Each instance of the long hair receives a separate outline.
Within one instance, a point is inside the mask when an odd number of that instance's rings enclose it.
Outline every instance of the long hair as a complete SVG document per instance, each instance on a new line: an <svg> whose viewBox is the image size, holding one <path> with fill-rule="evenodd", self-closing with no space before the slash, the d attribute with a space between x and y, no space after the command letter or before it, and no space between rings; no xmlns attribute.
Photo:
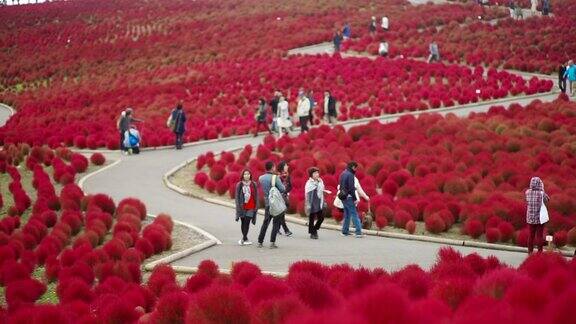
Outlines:
<svg viewBox="0 0 576 324"><path fill-rule="evenodd" d="M240 181L243 181L244 179L244 173L247 172L250 174L250 181L252 181L252 172L248 169L246 168L245 170L244 168L240 175Z"/></svg>

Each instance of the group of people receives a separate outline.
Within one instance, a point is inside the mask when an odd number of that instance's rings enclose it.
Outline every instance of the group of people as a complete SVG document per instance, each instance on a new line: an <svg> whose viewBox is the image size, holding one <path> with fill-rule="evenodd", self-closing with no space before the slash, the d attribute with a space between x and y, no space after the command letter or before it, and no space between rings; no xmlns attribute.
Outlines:
<svg viewBox="0 0 576 324"><path fill-rule="evenodd" d="M250 224L256 225L256 220L260 195L259 187L262 191L261 195L264 201L264 219L259 232L257 246L262 248L269 226L272 222L272 228L270 236L270 248L277 248L276 239L282 228L286 236L292 235L286 224L285 214L289 204L289 194L292 189L288 165L285 161L279 162L277 169L273 161L267 161L265 165L265 174L259 177L258 184L252 179L252 172L246 168L242 173L241 180L237 183L235 192L236 212L236 221L241 223L241 238L237 244L242 245L251 245L252 243L248 238ZM362 189L358 180L355 175L358 165L355 161L350 161L340 176L334 206L343 210L344 216L342 231L343 236L350 236L350 221L354 223L356 238L363 238L362 227L357 208L358 199L362 198L368 201L370 199ZM304 211L308 218L308 233L311 239L319 239L318 232L324 220L324 213L328 205L325 198L325 194L332 194L330 190L326 189L318 168L312 166L308 171L308 179L304 186L305 198ZM281 200L276 199L277 195L281 195Z"/></svg>
<svg viewBox="0 0 576 324"><path fill-rule="evenodd" d="M262 128L271 134L275 132L279 134L288 134L294 125L288 102L285 96L280 91L275 91L273 98L267 103L264 98L259 99L257 107L254 116L256 123L254 135L256 137ZM312 90L306 91L300 87L297 98L297 102L296 117L300 123L301 133L309 131L309 125L313 124L314 120L314 114L317 104ZM323 115L326 122L333 124L337 121L336 99L332 95L327 89L324 93L324 102ZM268 113L269 109L272 114L272 124L269 128L268 121Z"/></svg>
<svg viewBox="0 0 576 324"><path fill-rule="evenodd" d="M559 81L559 87L562 93L566 93L569 89L570 96L574 96L574 90L576 83L576 65L572 59L565 64L561 64L559 68L559 75L558 73ZM567 87L567 80L568 82L568 89Z"/></svg>
<svg viewBox="0 0 576 324"><path fill-rule="evenodd" d="M513 19L519 20L524 18L523 8L519 5L517 1L509 0L508 6L510 13L510 17ZM550 12L550 0L541 0L541 12L543 16L548 16ZM539 0L530 0L531 4L530 11L533 16L537 15L538 11L537 10L539 4Z"/></svg>
<svg viewBox="0 0 576 324"><path fill-rule="evenodd" d="M127 108L121 112L120 116L117 120L117 128L120 134L120 148L122 153L126 155L131 154L140 154L141 135L135 124L138 123L142 123L144 121L135 117L133 108ZM183 109L183 102L179 101L177 105L170 113L166 123L168 128L175 134L175 148L179 150L183 148L183 138L186 128L186 115Z"/></svg>
<svg viewBox="0 0 576 324"><path fill-rule="evenodd" d="M332 41L333 43L335 53L340 52L342 42L347 40L351 38L352 29L349 23L345 21L345 23L341 30L335 30ZM378 28L377 18L374 16L372 16L368 29L371 35L373 35L377 32ZM382 16L380 26L383 31L389 31L389 18L386 16Z"/></svg>

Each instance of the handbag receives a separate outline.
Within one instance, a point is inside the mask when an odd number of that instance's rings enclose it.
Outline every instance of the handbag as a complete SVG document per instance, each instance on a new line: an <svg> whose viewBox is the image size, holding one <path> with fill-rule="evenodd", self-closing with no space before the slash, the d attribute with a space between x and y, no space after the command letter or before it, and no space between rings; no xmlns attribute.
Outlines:
<svg viewBox="0 0 576 324"><path fill-rule="evenodd" d="M540 224L544 224L548 222L549 220L549 216L547 208L543 201L544 199L544 194L543 192L542 202L539 215Z"/></svg>

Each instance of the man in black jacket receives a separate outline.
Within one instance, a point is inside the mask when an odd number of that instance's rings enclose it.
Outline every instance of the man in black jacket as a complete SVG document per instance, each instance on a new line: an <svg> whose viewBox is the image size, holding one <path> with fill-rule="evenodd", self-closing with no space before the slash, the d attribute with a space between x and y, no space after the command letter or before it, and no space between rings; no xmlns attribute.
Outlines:
<svg viewBox="0 0 576 324"><path fill-rule="evenodd" d="M565 93L566 91L566 79L564 75L565 75L566 69L566 64L562 63L559 67L558 78L559 76L559 87L561 91L561 92Z"/></svg>
<svg viewBox="0 0 576 324"><path fill-rule="evenodd" d="M362 227L356 207L357 195L356 197L355 174L358 165L354 160L348 163L346 170L343 171L339 179L339 188L338 196L343 203L344 209L344 218L342 230L342 235L345 236L351 235L349 233L350 220L354 221L355 231L355 238L362 238Z"/></svg>
<svg viewBox="0 0 576 324"><path fill-rule="evenodd" d="M280 99L281 94L278 90L274 92L274 97L269 101L269 105L270 105L273 118L272 127L271 126L273 132L277 132L277 123L276 119L278 114L278 106Z"/></svg>
<svg viewBox="0 0 576 324"><path fill-rule="evenodd" d="M327 122L331 124L335 124L337 120L336 99L331 95L330 91L326 90L324 94L324 115Z"/></svg>

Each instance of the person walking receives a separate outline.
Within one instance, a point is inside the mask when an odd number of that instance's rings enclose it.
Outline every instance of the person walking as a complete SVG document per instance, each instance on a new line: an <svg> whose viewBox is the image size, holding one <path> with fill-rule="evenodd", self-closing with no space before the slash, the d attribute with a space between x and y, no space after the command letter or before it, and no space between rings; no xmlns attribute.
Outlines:
<svg viewBox="0 0 576 324"><path fill-rule="evenodd" d="M278 131L279 135L288 134L288 130L292 127L292 123L289 108L288 102L286 101L285 97L281 95L278 106L278 112L277 119Z"/></svg>
<svg viewBox="0 0 576 324"><path fill-rule="evenodd" d="M355 189L356 197L361 198L368 202L370 202L370 197L366 194L361 185L357 177L355 175L354 177L354 185ZM344 206L342 200L337 196L336 196L333 203L335 207L341 210L341 211L344 210ZM360 201L358 199L355 203L356 207ZM338 184L337 191L338 189L339 191L340 187Z"/></svg>
<svg viewBox="0 0 576 324"><path fill-rule="evenodd" d="M377 26L376 17L372 15L371 20L369 27L369 31L371 35L373 35L375 34L377 30Z"/></svg>
<svg viewBox="0 0 576 324"><path fill-rule="evenodd" d="M297 116L298 116L301 128L301 133L307 132L309 130L308 127L308 121L311 107L309 99L305 95L304 91L300 91L298 97Z"/></svg>
<svg viewBox="0 0 576 324"><path fill-rule="evenodd" d="M277 127L277 122L278 106L280 99L281 94L279 91L275 91L274 94L273 98L271 99L269 103L271 110L271 111L273 117L271 130L274 132L278 131Z"/></svg>
<svg viewBox="0 0 576 324"><path fill-rule="evenodd" d="M574 60L570 60L567 65L565 73L564 72L564 77L567 78L569 86L570 91L570 95L573 96L574 92L574 86L576 83L576 66L573 61Z"/></svg>
<svg viewBox="0 0 576 324"><path fill-rule="evenodd" d="M355 203L357 200L355 185L354 181L355 175L358 165L355 161L348 162L348 164L346 169L341 174L339 180L339 188L338 197L342 200L344 209L344 218L342 230L342 235L346 236L350 235L349 232L350 221L353 221L355 228L355 238L363 238L362 227Z"/></svg>
<svg viewBox="0 0 576 324"><path fill-rule="evenodd" d="M168 125L172 131L175 135L175 147L177 150L181 150L183 146L183 136L185 132L186 116L184 112L183 107L182 100L177 105L175 109L171 113L168 121Z"/></svg>
<svg viewBox="0 0 576 324"><path fill-rule="evenodd" d="M305 213L308 217L308 231L311 239L318 239L318 232L324 219L324 214L325 205L324 194L330 194L331 192L325 189L324 183L320 177L319 168L313 167L308 170L309 178L305 185Z"/></svg>
<svg viewBox="0 0 576 324"><path fill-rule="evenodd" d="M537 12L538 0L531 0L531 10L532 16L536 16Z"/></svg>
<svg viewBox="0 0 576 324"><path fill-rule="evenodd" d="M544 16L548 16L550 11L550 0L543 0L542 5L542 15Z"/></svg>
<svg viewBox="0 0 576 324"><path fill-rule="evenodd" d="M440 60L440 56L438 46L436 42L434 41L431 42L429 46L429 50L430 54L428 59L428 63L430 63L433 61L439 62Z"/></svg>
<svg viewBox="0 0 576 324"><path fill-rule="evenodd" d="M289 195L292 188L292 183L291 178L289 172L289 164L285 161L279 161L277 168L277 173L281 181L285 188L285 192L283 193L283 197L288 209L289 203ZM283 230L285 235L289 237L293 235L293 234L289 229L286 223L285 215L282 215L281 224L281 230ZM282 231L279 231L278 234L282 235Z"/></svg>
<svg viewBox="0 0 576 324"><path fill-rule="evenodd" d="M389 18L387 16L383 16L381 20L381 26L384 31L388 31L389 29Z"/></svg>
<svg viewBox="0 0 576 324"><path fill-rule="evenodd" d="M313 126L314 124L314 110L316 105L316 101L314 99L314 95L313 90L309 90L306 94L307 99L309 100L310 106L308 118L308 120L310 124L310 126Z"/></svg>
<svg viewBox="0 0 576 324"><path fill-rule="evenodd" d="M134 123L143 121L134 117L134 112L132 108L128 108L122 112L120 117L117 122L117 127L120 133L120 146L121 150L124 154L128 154L128 150L129 148L125 146L126 139L126 135L130 130Z"/></svg>
<svg viewBox="0 0 576 324"><path fill-rule="evenodd" d="M262 247L269 224L272 220L272 230L270 240L271 244L269 248L273 249L277 248L276 241L276 237L279 230L283 214L274 216L271 215L270 210L269 194L272 187L276 187L281 193L285 193L285 188L278 176L274 174L274 162L270 161L265 163L266 173L259 178L259 182L263 192L265 207L265 213L258 240L258 248Z"/></svg>
<svg viewBox="0 0 576 324"><path fill-rule="evenodd" d="M388 55L389 50L389 46L388 42L384 41L383 41L381 42L380 42L378 51L379 55L383 57L387 57Z"/></svg>
<svg viewBox="0 0 576 324"><path fill-rule="evenodd" d="M331 94L330 90L326 90L324 94L324 114L326 121L332 125L336 123L337 119L336 100Z"/></svg>
<svg viewBox="0 0 576 324"><path fill-rule="evenodd" d="M339 30L334 33L333 39L334 51L334 53L339 53L340 51L341 44L343 40L343 37Z"/></svg>
<svg viewBox="0 0 576 324"><path fill-rule="evenodd" d="M249 241L247 234L248 235L250 224L251 222L255 226L258 207L258 191L257 184L252 179L252 174L250 170L246 169L242 172L241 180L237 183L235 192L236 212L236 222L241 221L241 229L242 237L237 244L242 245L250 245L253 243Z"/></svg>
<svg viewBox="0 0 576 324"><path fill-rule="evenodd" d="M267 116L266 106L266 102L262 97L259 101L257 109L255 114L256 126L255 130L254 137L257 137L261 125L263 125L264 129L265 130L266 130L271 134L273 133L272 132L269 127L268 127L266 118Z"/></svg>
<svg viewBox="0 0 576 324"><path fill-rule="evenodd" d="M558 74L558 85L561 92L566 93L566 80L565 73L567 68L565 63L561 63L559 67Z"/></svg>
<svg viewBox="0 0 576 324"><path fill-rule="evenodd" d="M541 219L541 209L546 208L544 204L551 200L544 190L544 185L542 181L539 177L532 177L530 181L530 187L525 192L527 207L526 220L530 231L528 239L528 253L531 254L534 249L534 243L536 243L539 252L542 252L543 248L543 230L546 219Z"/></svg>

